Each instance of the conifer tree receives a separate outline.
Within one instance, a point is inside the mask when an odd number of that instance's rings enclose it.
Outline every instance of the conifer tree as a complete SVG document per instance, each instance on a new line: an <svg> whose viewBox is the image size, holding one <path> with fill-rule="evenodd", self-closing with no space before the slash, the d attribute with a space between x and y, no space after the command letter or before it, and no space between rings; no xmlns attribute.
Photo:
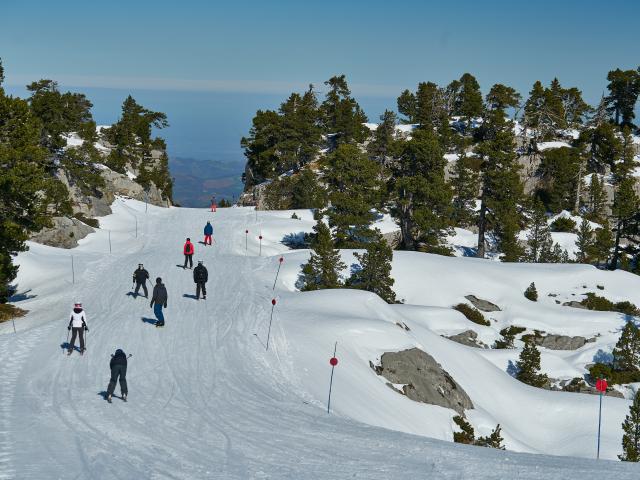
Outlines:
<svg viewBox="0 0 640 480"><path fill-rule="evenodd" d="M505 448L503 445L504 440L501 434L501 427L499 423L489 436L485 436L479 437L475 443L479 446L487 447L496 449L505 450Z"/></svg>
<svg viewBox="0 0 640 480"><path fill-rule="evenodd" d="M530 231L527 237L527 243L528 249L527 256L527 260L534 263L539 262L544 262L548 261L549 253L553 246L550 230L548 225L546 212L542 203L537 199L535 199L531 211L531 220L529 228Z"/></svg>
<svg viewBox="0 0 640 480"><path fill-rule="evenodd" d="M386 109L384 114L379 117L381 121L374 133L372 141L367 146L367 150L372 159L383 165L387 165L394 156L396 149L396 135L395 130L397 119L395 113Z"/></svg>
<svg viewBox="0 0 640 480"><path fill-rule="evenodd" d="M532 342L526 341L524 347L516 364L518 372L515 377L522 382L535 387L542 387L546 385L548 381L548 378L546 374L540 374L540 352Z"/></svg>
<svg viewBox="0 0 640 480"><path fill-rule="evenodd" d="M640 371L640 330L633 321L627 321L619 339L613 351L614 365L614 369L621 371Z"/></svg>
<svg viewBox="0 0 640 480"><path fill-rule="evenodd" d="M311 246L312 250L309 261L302 267L302 275L303 291L317 290L322 289L340 288L342 284L340 280L340 272L347 266L340 260L340 252L334 248L334 244L329 227L320 218L314 227L315 235Z"/></svg>
<svg viewBox="0 0 640 480"><path fill-rule="evenodd" d="M399 113L405 117L400 120L404 123L408 123L411 124L416 123L417 109L415 96L412 92L407 89L405 89L397 99L397 108Z"/></svg>
<svg viewBox="0 0 640 480"><path fill-rule="evenodd" d="M452 175L450 182L453 190L453 203L452 218L455 226L468 227L476 223L475 203L479 195L479 173L477 169L472 166L472 159L466 156L463 152L453 166Z"/></svg>
<svg viewBox="0 0 640 480"><path fill-rule="evenodd" d="M603 260L606 264L610 257L612 249L614 245L613 235L609 226L608 221L604 221L603 227L596 229L595 234L595 239L589 254L590 257L596 260L597 265L600 265Z"/></svg>
<svg viewBox="0 0 640 480"><path fill-rule="evenodd" d="M459 115L469 125L471 119L482 116L483 107L483 100L479 84L474 76L469 73L464 73L459 80L459 90L454 103L453 111L454 115Z"/></svg>
<svg viewBox="0 0 640 480"><path fill-rule="evenodd" d="M4 75L4 68L2 63L2 59L0 57L0 86L1 88L5 78Z"/></svg>
<svg viewBox="0 0 640 480"><path fill-rule="evenodd" d="M291 94L287 101L281 104L279 114L281 119L278 146L277 148L281 170L299 169L311 161L317 154L321 139L320 118L316 95L311 84L303 95L296 93Z"/></svg>
<svg viewBox="0 0 640 480"><path fill-rule="evenodd" d="M297 209L316 209L325 208L327 201L327 191L319 184L316 175L308 168L304 168L297 176L293 178L292 190L291 192L292 208Z"/></svg>
<svg viewBox="0 0 640 480"><path fill-rule="evenodd" d="M375 234L370 227L376 216L371 210L380 204L382 194L381 171L380 165L361 152L357 146L344 144L338 147L332 154L328 155L326 160L325 179L329 188L329 198L331 202L331 208L328 213L330 225L335 228L336 244L341 248L357 248L365 245Z"/></svg>
<svg viewBox="0 0 640 480"><path fill-rule="evenodd" d="M388 303L395 303L396 297L392 287L394 283L394 279L390 276L392 265L393 252L391 247L379 234L377 239L366 246L366 251L362 254L354 253L354 255L360 263L360 268L356 268L347 282L347 286L371 292L376 294Z"/></svg>
<svg viewBox="0 0 640 480"><path fill-rule="evenodd" d="M536 81L533 85L528 98L524 106L524 116L523 120L524 126L532 131L534 140L536 141L544 135L541 131L543 124L543 118L545 114L545 89L540 81Z"/></svg>
<svg viewBox="0 0 640 480"><path fill-rule="evenodd" d="M615 163L621 154L622 146L620 140L617 136L615 126L605 121L601 123L595 124L593 128L589 128L582 131L578 139L578 144L581 145L586 152L588 160L587 161L588 171L604 174L607 166L613 170L615 167Z"/></svg>
<svg viewBox="0 0 640 480"><path fill-rule="evenodd" d="M595 174L591 174L588 190L588 211L587 218L595 222L602 223L606 221L605 218L606 194L603 187L604 179L600 180L599 175Z"/></svg>
<svg viewBox="0 0 640 480"><path fill-rule="evenodd" d="M623 461L634 462L640 462L640 391L637 391L632 404L629 408L629 413L622 424L623 433L622 442L623 454L618 456L619 459Z"/></svg>
<svg viewBox="0 0 640 480"><path fill-rule="evenodd" d="M481 142L477 149L482 159L482 187L477 256L483 259L485 254L485 236L487 231L492 231L497 241L498 249L503 252L503 261L516 261L522 256L522 250L516 238L521 226L521 214L519 210L519 203L523 195L523 188L519 173L519 169L514 150L514 137L512 123L506 116L506 108L518 106L520 97L514 89L496 83L487 96L484 122L479 134Z"/></svg>
<svg viewBox="0 0 640 480"><path fill-rule="evenodd" d="M594 241L593 236L593 230L590 225L590 222L585 218L583 218L579 227L575 244L578 248L577 257L577 261L581 263L589 263L590 254L593 250Z"/></svg>
<svg viewBox="0 0 640 480"><path fill-rule="evenodd" d="M575 205L576 201L577 185L579 181L579 172L581 161L579 150L574 148L566 147L561 147L547 150L543 153L538 171L542 181L542 188L540 192L545 198L547 206L551 212L558 213L563 210L571 210Z"/></svg>
<svg viewBox="0 0 640 480"><path fill-rule="evenodd" d="M472 445L475 443L475 432L473 428L469 422L463 417L459 415L453 417L454 423L462 430L459 432L453 432L453 438L455 443L460 443Z"/></svg>
<svg viewBox="0 0 640 480"><path fill-rule="evenodd" d="M13 257L19 252L27 250L26 241L29 235L50 224L50 216L70 213L67 188L56 178L51 176L47 169L48 151L41 145L42 123L32 110L27 102L19 98L6 95L0 86L0 274L0 303L6 303L10 294L10 285L17 275L18 267L13 264Z"/></svg>
<svg viewBox="0 0 640 480"><path fill-rule="evenodd" d="M609 94L606 98L607 105L607 109L613 116L616 125L632 127L635 116L635 107L640 91L640 70L624 70L617 69L609 72L607 76Z"/></svg>
<svg viewBox="0 0 640 480"><path fill-rule="evenodd" d="M351 97L351 93L348 87L345 75L335 76L324 82L329 88L325 100L321 106L321 110L325 134L332 134L336 145L355 143L362 143L368 134L368 129L363 125L368 119L357 102Z"/></svg>
<svg viewBox="0 0 640 480"><path fill-rule="evenodd" d="M416 122L423 128L431 130L439 126L442 117L441 115L444 110L444 101L442 92L434 82L420 82L415 95L416 101Z"/></svg>
<svg viewBox="0 0 640 480"><path fill-rule="evenodd" d="M617 187L612 208L612 216L615 222L616 232L614 246L614 251L611 263L611 269L617 269L620 255L620 243L623 238L627 238L637 232L637 219L639 204L640 202L634 189L635 183L635 178L631 176L626 176L620 182Z"/></svg>
<svg viewBox="0 0 640 480"><path fill-rule="evenodd" d="M399 224L401 235L401 248L415 250L420 242L424 250L436 253L444 253L444 236L449 225L451 202L451 190L444 177L444 169L446 162L436 134L426 128L414 131L411 139L403 144L403 150L398 160L393 163L391 189L393 193L394 207L391 213Z"/></svg>

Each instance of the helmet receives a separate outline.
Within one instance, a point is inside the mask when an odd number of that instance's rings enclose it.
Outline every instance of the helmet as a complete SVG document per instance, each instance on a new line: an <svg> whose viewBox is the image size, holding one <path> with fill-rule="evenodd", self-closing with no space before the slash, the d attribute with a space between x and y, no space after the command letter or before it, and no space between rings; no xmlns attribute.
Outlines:
<svg viewBox="0 0 640 480"><path fill-rule="evenodd" d="M198 263L200 265L204 264L203 263L203 260L199 260Z"/></svg>
<svg viewBox="0 0 640 480"><path fill-rule="evenodd" d="M80 302L75 302L74 305L74 307L80 307L80 308L82 307L82 303Z"/></svg>

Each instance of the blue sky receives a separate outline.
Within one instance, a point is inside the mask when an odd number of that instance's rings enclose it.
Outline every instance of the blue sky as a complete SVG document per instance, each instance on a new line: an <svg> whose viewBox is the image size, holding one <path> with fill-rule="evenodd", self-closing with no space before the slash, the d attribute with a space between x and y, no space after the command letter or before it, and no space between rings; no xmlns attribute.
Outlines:
<svg viewBox="0 0 640 480"><path fill-rule="evenodd" d="M308 83L320 84L334 74L346 73L354 93L373 120L386 108L393 108L399 92L427 79L443 85L467 71L476 75L485 91L495 82L512 85L525 96L535 79L547 83L556 75L564 85L581 87L587 100L595 103L606 86L606 72L614 68L636 68L640 62L639 2L633 1L441 1L332 1L316 2L288 1L121 1L97 2L75 1L3 0L0 18L0 54L5 66L8 90L19 95L24 84L39 78L54 78L65 87L86 92L95 105L95 117L102 123L115 121L122 98L130 92L149 108L166 111L172 126L166 133L173 154L203 158L223 156L240 160L238 143L257 108L274 108L290 91L304 89Z"/></svg>

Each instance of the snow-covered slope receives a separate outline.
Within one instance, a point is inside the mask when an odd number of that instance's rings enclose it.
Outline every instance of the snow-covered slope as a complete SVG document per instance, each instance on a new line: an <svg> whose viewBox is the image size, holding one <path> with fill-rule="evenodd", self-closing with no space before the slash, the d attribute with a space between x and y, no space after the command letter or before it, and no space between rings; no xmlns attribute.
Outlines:
<svg viewBox="0 0 640 480"><path fill-rule="evenodd" d="M508 361L517 358L518 350L482 350L459 345L440 336L473 328L489 344L504 325L516 324L553 333L600 335L596 342L574 352L543 351L543 366L551 375L569 377L580 374L598 349L609 349L625 319L614 313L587 312L557 305L550 293L565 301L601 285L609 298L640 302L637 277L580 266L508 265L477 260L396 251L393 269L398 295L406 305L388 305L367 292L340 290L300 293L295 287L300 265L307 259L308 251L289 251L280 241L287 235L312 229L310 212L296 212L303 220L290 219L291 212L259 212L238 208L217 210L161 209L118 198L111 214L100 222L104 228L83 240L72 252L33 244L30 251L19 256L19 305L31 312L15 324L0 325L0 478L337 478L389 478L398 474L418 478L600 478L605 472L618 478L637 478L637 465L587 460L594 457L598 397L538 390L519 383L506 373ZM450 444L453 410L413 402L389 388L369 367L383 352L399 350L417 346L432 355L468 393L476 407L466 413L479 434L485 434L500 422L509 450L549 454L533 455ZM145 320L154 317L146 299L128 296L132 270L142 261L153 277L162 276L170 293L165 329L157 329ZM208 300L195 302L191 272L179 268L184 238L199 239L205 220L213 219L215 246L196 245L195 259L203 259L209 270ZM133 354L128 371L129 403L106 404L100 394L107 388L109 356L117 347ZM84 302L90 329L85 357L63 355L68 310L75 299ZM602 456L613 460L620 449L620 424L630 403L624 399L605 398ZM478 327L448 307L473 294L501 305L490 327ZM330 369L328 361L337 340L339 364L335 372L331 416L325 412ZM527 301L521 293L534 280L541 296L538 304ZM268 352L265 346L273 297L277 299ZM276 287L272 289L280 254L285 258ZM342 251L346 262L355 261L351 251ZM411 331L397 327L396 321L406 322ZM257 237L263 235L262 256ZM570 455L584 458L567 458L547 455Z"/></svg>

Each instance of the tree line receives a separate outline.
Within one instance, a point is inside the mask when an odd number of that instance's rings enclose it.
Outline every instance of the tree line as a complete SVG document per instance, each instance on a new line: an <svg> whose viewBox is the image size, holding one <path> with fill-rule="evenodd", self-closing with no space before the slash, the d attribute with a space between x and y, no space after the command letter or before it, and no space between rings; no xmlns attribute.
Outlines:
<svg viewBox="0 0 640 480"><path fill-rule="evenodd" d="M337 247L365 247L375 236L370 229L378 213L389 212L398 224L400 235L398 248L445 254L451 254L446 238L455 226L477 230L477 257L499 252L502 261L557 262L568 261L568 254L552 241L551 232L555 227L578 234L577 261L616 268L636 269L638 264L637 237L640 217L636 180L637 157L635 108L640 90L640 70L615 70L608 73L607 93L595 108L587 104L577 86L565 87L556 78L547 86L536 80L526 98L508 85L494 84L484 97L474 76L466 73L443 88L432 82L421 82L414 91L404 90L397 99L397 112L386 110L377 126L368 129L366 115L352 96L344 74L325 81L326 93L321 102L312 85L302 94L292 93L278 110L257 111L248 136L241 139L248 165L243 178L246 190L265 182L265 204L272 209L311 208L322 210L328 218ZM568 219L549 225L548 218L565 210L582 218L580 225ZM525 167L533 164L532 185L527 188ZM521 231L529 231L525 242Z"/></svg>

